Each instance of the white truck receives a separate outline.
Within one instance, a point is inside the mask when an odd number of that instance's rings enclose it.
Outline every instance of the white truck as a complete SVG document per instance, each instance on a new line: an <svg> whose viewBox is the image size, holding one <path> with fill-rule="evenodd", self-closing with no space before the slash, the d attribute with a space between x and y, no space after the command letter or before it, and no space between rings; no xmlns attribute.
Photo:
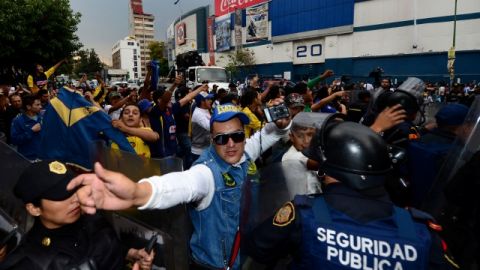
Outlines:
<svg viewBox="0 0 480 270"><path fill-rule="evenodd" d="M202 85L203 82L208 81L209 88L212 89L213 85L217 85L218 89L223 88L228 91L228 87L229 83L228 78L228 74L225 68L216 66L192 66L187 69L186 74L186 83L187 87L192 88L198 85Z"/></svg>

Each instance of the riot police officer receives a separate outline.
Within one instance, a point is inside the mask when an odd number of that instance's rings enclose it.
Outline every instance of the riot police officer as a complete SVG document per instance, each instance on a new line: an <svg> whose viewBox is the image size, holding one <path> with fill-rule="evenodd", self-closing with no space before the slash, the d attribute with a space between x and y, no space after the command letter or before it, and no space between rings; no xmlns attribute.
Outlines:
<svg viewBox="0 0 480 270"><path fill-rule="evenodd" d="M122 269L126 264L125 259L139 264L142 269L150 269L153 261L153 253L147 254L145 250L129 249L122 245L113 228L101 215L87 216L82 215L79 203L74 191L67 191L66 186L77 174L62 162L57 160L45 160L33 164L26 168L15 185L14 192L17 197L23 201L28 213L35 218L34 224L27 234L22 244L10 254L6 258L0 265L0 269L50 269L54 270L67 269Z"/></svg>
<svg viewBox="0 0 480 270"><path fill-rule="evenodd" d="M297 196L278 210L274 216L257 227L244 238L243 250L260 263L270 263L289 254L293 256L292 269L450 269L439 237L431 230L438 228L427 214L413 209L407 210L395 207L389 199L383 186L385 177L391 170L391 162L387 145L382 138L367 127L352 122L326 121L305 155L319 161L323 178L323 194L314 196Z"/></svg>

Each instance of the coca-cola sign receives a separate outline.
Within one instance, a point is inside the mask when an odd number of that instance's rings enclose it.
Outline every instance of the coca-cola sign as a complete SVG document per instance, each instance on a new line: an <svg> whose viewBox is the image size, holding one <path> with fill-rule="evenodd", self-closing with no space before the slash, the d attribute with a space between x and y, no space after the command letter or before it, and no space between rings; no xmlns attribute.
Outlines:
<svg viewBox="0 0 480 270"><path fill-rule="evenodd" d="M215 16L217 17L234 12L235 12L236 9L241 9L265 2L268 0L215 0Z"/></svg>

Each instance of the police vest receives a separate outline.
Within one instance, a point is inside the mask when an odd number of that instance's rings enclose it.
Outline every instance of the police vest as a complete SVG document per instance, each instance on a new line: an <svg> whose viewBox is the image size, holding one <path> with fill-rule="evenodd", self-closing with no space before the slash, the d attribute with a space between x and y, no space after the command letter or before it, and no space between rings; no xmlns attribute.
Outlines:
<svg viewBox="0 0 480 270"><path fill-rule="evenodd" d="M328 206L323 197L309 198L305 196L296 196L294 204L300 204L299 210L302 226L302 245L299 254L303 254L300 260L294 262L292 269L354 269L373 270L428 269L428 256L431 243L430 233L423 224L415 223L407 211L396 207L392 216L387 218L369 222L365 224L359 223L346 215ZM308 204L301 205L305 200L309 200Z"/></svg>
<svg viewBox="0 0 480 270"><path fill-rule="evenodd" d="M220 158L215 151L214 147L210 146L192 165L203 164L210 168L214 177L215 191L214 195L210 204L207 208L200 211L194 209L190 209L190 215L194 229L190 242L190 247L192 256L196 263L214 268L222 269L226 266L230 258L235 236L239 226L240 212L240 206L242 194L242 185L246 178L249 164L249 157L238 166L233 166L227 163ZM237 257L232 269L240 269L240 259L241 258Z"/></svg>

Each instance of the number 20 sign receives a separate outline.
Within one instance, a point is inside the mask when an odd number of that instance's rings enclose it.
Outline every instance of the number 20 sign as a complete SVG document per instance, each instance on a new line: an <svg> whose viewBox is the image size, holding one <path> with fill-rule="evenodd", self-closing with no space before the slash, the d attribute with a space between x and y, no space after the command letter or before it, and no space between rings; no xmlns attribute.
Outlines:
<svg viewBox="0 0 480 270"><path fill-rule="evenodd" d="M297 58L299 58L311 56L313 57L322 55L322 44L313 44L309 46L304 45L300 46L297 47L296 55L297 53Z"/></svg>
<svg viewBox="0 0 480 270"><path fill-rule="evenodd" d="M315 63L319 63L324 62L323 48L323 44L317 41L317 42L306 43L296 44L294 52L294 62L297 64Z"/></svg>

